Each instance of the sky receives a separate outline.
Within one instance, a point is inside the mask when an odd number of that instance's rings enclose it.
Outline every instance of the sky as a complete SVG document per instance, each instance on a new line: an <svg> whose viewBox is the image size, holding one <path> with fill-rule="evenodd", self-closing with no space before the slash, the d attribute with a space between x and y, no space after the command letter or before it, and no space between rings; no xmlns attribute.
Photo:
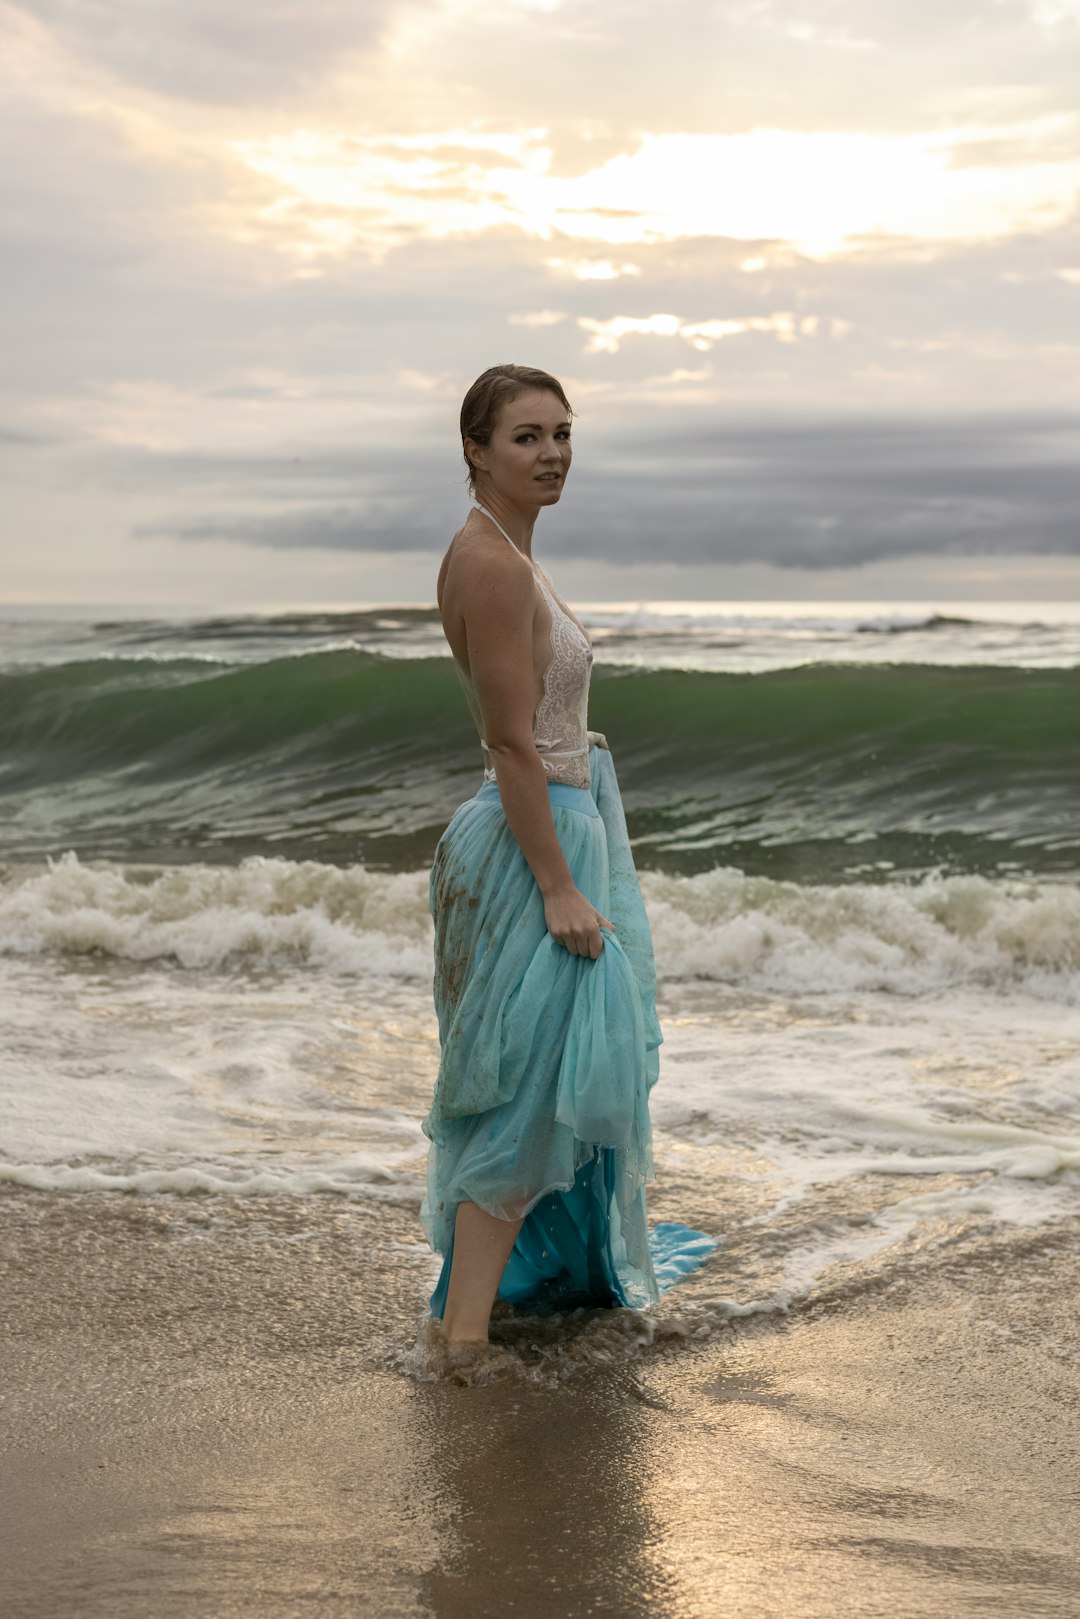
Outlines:
<svg viewBox="0 0 1080 1619"><path fill-rule="evenodd" d="M1080 582L1080 0L662 0L60 0L0 3L0 265L0 453L3 481L1 601L261 607L433 601L438 561L469 507L457 425L463 391L486 366L507 360L546 368L562 379L574 409L575 466L559 507L540 518L533 547L571 600L1077 600Z"/></svg>

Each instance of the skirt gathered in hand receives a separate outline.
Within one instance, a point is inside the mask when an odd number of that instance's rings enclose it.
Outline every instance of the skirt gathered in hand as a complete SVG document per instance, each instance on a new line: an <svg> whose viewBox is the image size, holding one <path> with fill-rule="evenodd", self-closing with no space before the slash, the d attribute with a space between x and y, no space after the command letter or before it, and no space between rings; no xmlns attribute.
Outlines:
<svg viewBox="0 0 1080 1619"><path fill-rule="evenodd" d="M547 931L542 895L503 812L497 783L487 782L455 812L437 847L430 876L430 904L435 927L435 999L442 1055L434 1099L423 1126L432 1143L421 1219L430 1243L445 1261L430 1309L441 1317L449 1278L457 1206L466 1200L503 1219L525 1219L501 1282L498 1297L518 1305L565 1309L581 1304L640 1307L658 1299L660 1288L698 1266L715 1245L712 1239L678 1225L648 1229L645 1186L654 1178L648 1096L658 1077L660 1044L653 949L611 753L596 742L589 749L590 789L548 783L554 826L575 885L615 928L602 928L604 947L597 959L573 955Z"/></svg>

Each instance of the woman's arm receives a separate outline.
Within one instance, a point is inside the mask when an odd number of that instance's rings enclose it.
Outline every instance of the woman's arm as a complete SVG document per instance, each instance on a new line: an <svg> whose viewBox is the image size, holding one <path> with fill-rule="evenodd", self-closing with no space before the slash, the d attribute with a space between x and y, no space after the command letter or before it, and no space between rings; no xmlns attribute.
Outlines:
<svg viewBox="0 0 1080 1619"><path fill-rule="evenodd" d="M470 565L462 589L470 673L481 711L485 741L493 759L504 813L543 895L548 930L574 954L598 957L604 945L595 907L575 886L555 831L544 769L533 739L533 619L535 611L535 586L530 570L508 552L497 551L484 556L482 567Z"/></svg>

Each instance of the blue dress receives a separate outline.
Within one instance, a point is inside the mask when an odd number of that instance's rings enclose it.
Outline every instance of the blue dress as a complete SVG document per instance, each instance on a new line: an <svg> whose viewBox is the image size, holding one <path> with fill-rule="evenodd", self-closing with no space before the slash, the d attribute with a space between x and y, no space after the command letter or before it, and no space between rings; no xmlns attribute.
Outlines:
<svg viewBox="0 0 1080 1619"><path fill-rule="evenodd" d="M457 808L437 846L428 886L436 939L434 991L442 1054L435 1094L423 1127L431 1142L422 1220L429 1242L443 1257L442 1273L430 1301L432 1315L442 1317L450 1273L457 1206L467 1199L500 1218L525 1218L498 1289L499 1298L532 1309L564 1309L583 1304L640 1307L656 1301L662 1288L699 1266L716 1246L714 1239L676 1224L648 1228L645 1187L654 1178L648 1096L657 1079L662 1035L657 1018L652 940L632 855L612 756L602 736L582 731L591 654L586 635L540 575L552 620L552 651L533 735L545 764L554 827L575 885L617 930L603 929L604 947L597 959L573 955L547 931L542 895L503 811L492 767L475 795ZM459 668L476 718L476 700Z"/></svg>

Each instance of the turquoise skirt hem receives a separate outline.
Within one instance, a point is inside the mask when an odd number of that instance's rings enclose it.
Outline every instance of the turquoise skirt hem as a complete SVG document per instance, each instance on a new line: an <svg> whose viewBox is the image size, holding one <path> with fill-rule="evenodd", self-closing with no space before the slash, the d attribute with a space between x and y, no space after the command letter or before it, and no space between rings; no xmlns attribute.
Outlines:
<svg viewBox="0 0 1080 1619"><path fill-rule="evenodd" d="M645 1190L653 1175L648 1096L658 1076L662 1035L656 1015L652 945L610 751L590 747L590 789L548 783L553 822L575 884L612 924L598 960L574 956L548 934L540 891L503 813L497 783L486 782L455 812L436 849L428 889L435 930L435 999L442 1051L435 1095L423 1127L431 1142L421 1220L433 1249L443 1255L442 1273L430 1302L432 1315L442 1317L452 1260L457 1205L470 1200L500 1218L524 1219L498 1292L513 1305L564 1310L581 1304L639 1307L655 1301L663 1287L700 1265L716 1243L678 1225L648 1230Z"/></svg>

